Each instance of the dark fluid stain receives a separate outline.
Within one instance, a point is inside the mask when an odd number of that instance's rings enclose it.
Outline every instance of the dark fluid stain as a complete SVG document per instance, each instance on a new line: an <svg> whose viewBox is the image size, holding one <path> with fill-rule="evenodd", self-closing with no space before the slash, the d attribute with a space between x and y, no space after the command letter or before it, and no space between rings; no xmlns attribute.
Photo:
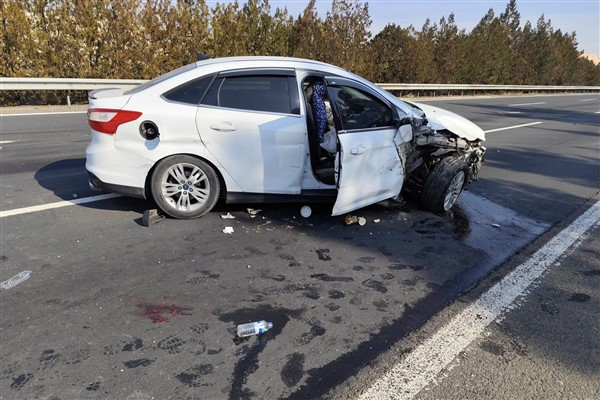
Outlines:
<svg viewBox="0 0 600 400"><path fill-rule="evenodd" d="M589 295L580 293L575 293L567 300L569 301L581 303L589 301L591 297Z"/></svg>
<svg viewBox="0 0 600 400"><path fill-rule="evenodd" d="M364 286L377 291L381 293L386 293L388 289L384 286L382 282L371 279L368 279L362 282L363 287Z"/></svg>
<svg viewBox="0 0 600 400"><path fill-rule="evenodd" d="M424 269L424 267L419 265L410 265L398 263L390 265L386 267L391 270L403 270L410 269L414 271L419 271Z"/></svg>
<svg viewBox="0 0 600 400"><path fill-rule="evenodd" d="M304 374L304 369L305 355L298 353L293 353L287 357L287 361L281 371L281 378L285 385L289 387L292 387L298 384L301 380Z"/></svg>
<svg viewBox="0 0 600 400"><path fill-rule="evenodd" d="M388 303L384 300L377 300L373 302L373 304L379 311L383 311L388 307Z"/></svg>
<svg viewBox="0 0 600 400"><path fill-rule="evenodd" d="M281 282L282 281L286 280L286 276L284 275L276 275L274 276L270 276L269 278L273 280Z"/></svg>
<svg viewBox="0 0 600 400"><path fill-rule="evenodd" d="M167 350L169 354L177 354L182 352L181 348L186 342L180 338L174 335L172 335L162 340L158 343L157 347L164 350Z"/></svg>
<svg viewBox="0 0 600 400"><path fill-rule="evenodd" d="M329 293L329 298L334 299L340 299L345 297L345 295L343 292L335 290L330 290Z"/></svg>
<svg viewBox="0 0 600 400"><path fill-rule="evenodd" d="M339 277L331 276L327 274L314 274L309 277L321 280L327 282L350 282L354 281L354 279L350 277Z"/></svg>
<svg viewBox="0 0 600 400"><path fill-rule="evenodd" d="M99 390L101 386L101 382L96 382L89 384L86 388L87 391L95 391Z"/></svg>
<svg viewBox="0 0 600 400"><path fill-rule="evenodd" d="M501 356L504 355L505 351L503 347L501 345L494 343L490 341L483 341L479 346L481 349L489 353L497 356Z"/></svg>
<svg viewBox="0 0 600 400"><path fill-rule="evenodd" d="M384 280L390 280L394 279L394 275L391 273L384 273L386 274L382 274L381 277Z"/></svg>
<svg viewBox="0 0 600 400"><path fill-rule="evenodd" d="M362 266L354 266L352 269L355 271L360 271L364 270L364 267Z"/></svg>
<svg viewBox="0 0 600 400"><path fill-rule="evenodd" d="M134 314L136 315L149 318L153 323L169 322L170 321L168 317L174 317L180 315L191 315L190 311L194 309L190 307L180 306L174 304L166 305L158 305L146 303L136 304L139 310Z"/></svg>
<svg viewBox="0 0 600 400"><path fill-rule="evenodd" d="M462 241L467 238L471 230L470 226L470 222L465 212L461 209L460 205L455 205L450 211L449 215L454 225L454 232L456 240Z"/></svg>
<svg viewBox="0 0 600 400"><path fill-rule="evenodd" d="M549 314L550 315L556 315L559 313L560 309L555 305L546 303L542 303L544 304L541 304L541 310Z"/></svg>
<svg viewBox="0 0 600 400"><path fill-rule="evenodd" d="M241 358L236 363L234 369L229 397L231 399L251 399L256 398L253 392L244 387L249 376L259 368L259 363L258 356L266 346L269 339L274 337L280 334L287 323L292 319L298 319L304 311L281 308L275 308L269 305L260 305L255 308L245 308L226 313L221 310L217 312L213 311L213 314L217 315L220 321L232 324L232 335L235 335L235 326L254 321L265 320L273 323L272 329L257 337L248 337L238 341L237 335L234 339L234 344L238 345L242 343L252 343L252 346L242 346L245 348Z"/></svg>
<svg viewBox="0 0 600 400"><path fill-rule="evenodd" d="M213 373L214 368L212 364L203 364L196 366L192 367L174 376L181 382L186 386L193 388L209 386L209 383L203 382L203 377Z"/></svg>
<svg viewBox="0 0 600 400"><path fill-rule="evenodd" d="M136 360L132 360L124 362L124 365L128 368L146 367L153 363L156 360L144 359L138 359Z"/></svg>
<svg viewBox="0 0 600 400"><path fill-rule="evenodd" d="M11 390L19 390L28 382L33 378L33 374L31 373L25 373L27 374L22 374L15 378L11 384L10 387Z"/></svg>
<svg viewBox="0 0 600 400"><path fill-rule="evenodd" d="M326 330L325 328L319 325L313 325L309 331L304 333L299 337L295 339L296 346L303 346L309 344L315 337L321 336L325 334Z"/></svg>
<svg viewBox="0 0 600 400"><path fill-rule="evenodd" d="M121 351L125 351L130 352L139 349L143 347L143 343L142 339L138 338L137 337L134 341L127 343L126 342Z"/></svg>
<svg viewBox="0 0 600 400"><path fill-rule="evenodd" d="M220 349L212 350L214 349L210 349L207 351L207 355L214 355L218 354L222 352L223 348L218 348Z"/></svg>
<svg viewBox="0 0 600 400"><path fill-rule="evenodd" d="M600 270L590 270L592 271L587 271L581 273L585 276L600 276Z"/></svg>
<svg viewBox="0 0 600 400"><path fill-rule="evenodd" d="M325 305L325 308L331 311L337 311L340 307L339 305L332 303L328 303L330 304Z"/></svg>
<svg viewBox="0 0 600 400"><path fill-rule="evenodd" d="M331 251L328 249L317 249L316 252L318 256L319 260L326 261L330 261L331 259L331 257L327 254Z"/></svg>
<svg viewBox="0 0 600 400"><path fill-rule="evenodd" d="M377 258L373 257L365 256L366 257L361 257L356 260L363 263L372 263Z"/></svg>
<svg viewBox="0 0 600 400"><path fill-rule="evenodd" d="M193 325L191 328L192 332L193 332L200 335L207 331L209 326L205 323L200 323Z"/></svg>
<svg viewBox="0 0 600 400"><path fill-rule="evenodd" d="M412 279L406 279L402 280L401 284L408 286L415 286L419 280L419 278L416 278Z"/></svg>
<svg viewBox="0 0 600 400"><path fill-rule="evenodd" d="M40 365L38 368L40 370L45 370L45 369L53 367L57 362L60 355L54 353L56 352L52 349L48 349L43 351L39 359Z"/></svg>
<svg viewBox="0 0 600 400"><path fill-rule="evenodd" d="M9 260L9 258L5 255L0 255L0 260L1 262L5 262Z"/></svg>

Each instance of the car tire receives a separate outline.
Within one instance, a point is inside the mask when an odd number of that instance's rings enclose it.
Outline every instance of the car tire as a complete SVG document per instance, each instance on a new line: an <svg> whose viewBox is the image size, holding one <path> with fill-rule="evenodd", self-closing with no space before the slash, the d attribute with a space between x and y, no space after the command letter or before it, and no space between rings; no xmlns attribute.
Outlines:
<svg viewBox="0 0 600 400"><path fill-rule="evenodd" d="M151 190L153 199L164 213L174 218L181 219L193 219L203 216L213 208L219 197L220 183L216 173L212 167L200 159L185 155L177 155L162 160L154 170L151 180Z"/></svg>
<svg viewBox="0 0 600 400"><path fill-rule="evenodd" d="M438 213L444 213L450 210L454 206L464 187L467 180L468 172L468 167L464 159L450 156L443 159L437 164L429 175L425 183L421 196L421 203L425 209Z"/></svg>

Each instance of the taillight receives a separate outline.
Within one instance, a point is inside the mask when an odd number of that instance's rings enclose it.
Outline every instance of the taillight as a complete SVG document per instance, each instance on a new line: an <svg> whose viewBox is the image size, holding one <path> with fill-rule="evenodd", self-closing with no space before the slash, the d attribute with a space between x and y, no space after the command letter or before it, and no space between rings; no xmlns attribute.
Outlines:
<svg viewBox="0 0 600 400"><path fill-rule="evenodd" d="M133 111L109 109L101 109L97 108L88 110L88 122L91 128L96 131L108 134L114 134L116 131L119 125L136 120L143 114L141 112Z"/></svg>

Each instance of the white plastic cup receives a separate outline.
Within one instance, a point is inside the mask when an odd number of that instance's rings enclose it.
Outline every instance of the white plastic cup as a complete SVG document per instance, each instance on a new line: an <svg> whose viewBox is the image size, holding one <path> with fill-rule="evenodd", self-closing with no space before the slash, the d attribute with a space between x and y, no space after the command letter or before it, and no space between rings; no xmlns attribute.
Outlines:
<svg viewBox="0 0 600 400"><path fill-rule="evenodd" d="M300 211L301 215L305 218L309 218L312 213L312 211L310 207L308 206L303 206Z"/></svg>

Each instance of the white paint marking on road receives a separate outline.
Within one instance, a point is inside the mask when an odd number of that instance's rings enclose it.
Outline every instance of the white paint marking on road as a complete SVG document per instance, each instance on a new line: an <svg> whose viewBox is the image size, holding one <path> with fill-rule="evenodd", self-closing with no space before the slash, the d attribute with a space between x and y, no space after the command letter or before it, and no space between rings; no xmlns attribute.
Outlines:
<svg viewBox="0 0 600 400"><path fill-rule="evenodd" d="M581 102L595 101L599 100L595 98L591 99L586 99L578 100Z"/></svg>
<svg viewBox="0 0 600 400"><path fill-rule="evenodd" d="M106 194L88 197L72 200L58 202L35 206L26 207L12 210L0 211L0 218L41 211L68 206L82 204L114 198L121 197L121 195L110 193L112 194Z"/></svg>
<svg viewBox="0 0 600 400"><path fill-rule="evenodd" d="M545 104L548 102L532 102L534 103L529 103L515 104L511 104L509 105L510 107L523 106L538 105Z"/></svg>
<svg viewBox="0 0 600 400"><path fill-rule="evenodd" d="M0 141L0 144L7 144L15 142L14 140L8 140L4 141Z"/></svg>
<svg viewBox="0 0 600 400"><path fill-rule="evenodd" d="M600 111L594 113L599 114L600 114Z"/></svg>
<svg viewBox="0 0 600 400"><path fill-rule="evenodd" d="M489 133L496 132L500 131L513 129L531 126L532 126L544 123L540 121L541 122L535 122L524 124L507 127L494 129L490 130L484 131L486 134Z"/></svg>
<svg viewBox="0 0 600 400"><path fill-rule="evenodd" d="M1 117L23 116L40 116L49 115L70 114L80 114L87 113L87 109L86 111L77 111L55 112L50 112L34 113L36 112L28 113L4 114L0 114Z"/></svg>
<svg viewBox="0 0 600 400"><path fill-rule="evenodd" d="M440 373L469 345L481 335L490 323L501 318L505 312L517 307L516 300L526 295L529 287L589 229L600 221L600 200L541 248L531 257L489 290L413 351L380 378L358 398L362 400L385 399L411 399L430 383L434 382Z"/></svg>

